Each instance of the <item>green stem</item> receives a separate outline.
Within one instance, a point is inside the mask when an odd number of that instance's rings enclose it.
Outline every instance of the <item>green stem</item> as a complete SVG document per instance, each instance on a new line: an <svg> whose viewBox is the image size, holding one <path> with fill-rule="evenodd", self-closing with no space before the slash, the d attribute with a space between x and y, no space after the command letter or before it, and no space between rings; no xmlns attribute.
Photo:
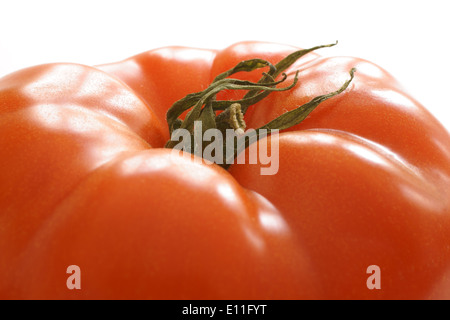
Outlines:
<svg viewBox="0 0 450 320"><path fill-rule="evenodd" d="M222 73L215 78L208 88L200 92L190 94L174 103L168 111L166 116L171 136L178 129L186 129L193 138L196 124L200 120L202 127L202 132L212 128L218 129L223 133L232 128L237 135L236 140L243 133L246 127L244 119L244 115L250 106L255 104L263 99L273 92L290 90L298 83L298 70L291 85L277 89L277 85L285 81L287 77L284 71L306 54L318 49L336 45L337 43L318 46L308 49L301 50L291 53L275 65L263 59L254 59L242 61L232 68ZM289 128L298 124L306 118L320 103L341 93L348 87L354 77L355 68L350 70L350 78L336 91L316 97L307 103L285 113L253 132L259 139L260 131L281 130ZM263 73L258 83L231 78L229 77L238 72L248 72L269 66L269 72ZM216 100L217 94L224 90L244 90L248 91L241 100ZM174 148L178 142L171 139L166 143L166 148ZM183 113L190 109L183 121L180 117ZM279 75L283 75L279 81L275 80ZM238 156L235 149L234 157ZM226 168L228 165L220 164Z"/></svg>

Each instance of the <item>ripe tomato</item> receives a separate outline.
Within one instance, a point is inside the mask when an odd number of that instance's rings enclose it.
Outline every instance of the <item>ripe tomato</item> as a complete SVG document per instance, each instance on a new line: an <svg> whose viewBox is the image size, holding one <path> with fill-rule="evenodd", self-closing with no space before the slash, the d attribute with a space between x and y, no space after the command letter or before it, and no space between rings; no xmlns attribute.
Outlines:
<svg viewBox="0 0 450 320"><path fill-rule="evenodd" d="M185 157L164 147L174 127L166 126L166 113L173 104L192 92L205 92L218 76L241 61L255 58L264 59L269 83L284 77L268 69L299 48L260 42L242 42L220 51L179 47L162 48L139 54L120 62L93 67L75 64L49 64L21 70L0 79L0 177L0 298L115 299L399 299L450 298L450 241L450 138L448 132L383 69L363 59L343 57L324 58L312 52L285 67L286 80L278 85L284 91L272 93L244 110L247 128L258 128L317 97L337 90L347 78L350 68L358 70L343 91L320 103L306 119L282 131L277 139L273 136L258 140L280 154L277 172L272 175L260 175L265 164L259 157L256 164L233 164L226 170L218 165L202 163L197 156ZM246 91L225 89L216 93L216 101L241 100ZM72 265L79 266L81 289L69 289L67 268ZM262 72L251 67L247 72L237 72L234 78L257 82ZM369 266L379 266L379 288L368 288ZM183 109L179 117L187 122L190 116Z"/></svg>

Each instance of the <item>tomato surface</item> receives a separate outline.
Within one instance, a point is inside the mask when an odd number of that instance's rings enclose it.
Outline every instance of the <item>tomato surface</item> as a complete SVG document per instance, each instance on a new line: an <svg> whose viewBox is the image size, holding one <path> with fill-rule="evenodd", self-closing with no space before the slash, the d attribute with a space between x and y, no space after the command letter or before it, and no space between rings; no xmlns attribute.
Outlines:
<svg viewBox="0 0 450 320"><path fill-rule="evenodd" d="M0 299L445 299L450 298L450 149L450 137L446 129L387 72L371 62L354 57L323 57L312 51L285 69L286 79L281 88L293 83L297 70L299 80L292 89L273 93L248 108L244 118L248 128L258 128L318 96L337 90L347 78L350 68L357 68L353 80L343 92L323 102L302 122L257 142L261 146L266 143L278 162L276 174L260 174L267 163L258 158L256 163L232 164L227 170L215 164L204 163L197 156L187 157L163 147L170 137L165 114L175 102L191 93L204 91L218 75L244 60L259 58L275 64L299 48L291 46L260 42L240 42L222 50L169 47L148 51L119 62L95 66L56 63L22 69L0 79ZM244 90L223 90L217 94L217 100L239 100L245 95ZM69 288L67 267L78 266L80 288ZM262 70L235 73L234 78L256 82L261 78ZM371 266L378 267L377 278L371 278Z"/></svg>

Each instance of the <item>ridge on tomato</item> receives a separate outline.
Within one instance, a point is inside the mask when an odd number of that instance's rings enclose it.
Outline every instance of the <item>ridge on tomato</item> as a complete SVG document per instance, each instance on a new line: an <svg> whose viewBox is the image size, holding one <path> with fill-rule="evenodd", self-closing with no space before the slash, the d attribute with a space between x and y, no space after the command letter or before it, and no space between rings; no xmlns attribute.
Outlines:
<svg viewBox="0 0 450 320"><path fill-rule="evenodd" d="M0 299L445 299L450 297L450 136L446 129L385 70L366 60L349 57L320 57L315 50L334 45L320 46L305 50L285 45L260 42L240 42L222 50L169 47L148 51L119 62L96 66L56 63L22 69L0 79ZM174 132L181 128L194 137L197 120L207 129L236 132L233 141L239 141L242 131L255 128L256 144L279 156L277 173L263 176L260 169L267 165L259 157L256 163L210 164L196 156L175 152ZM81 288L69 289L67 267L79 266ZM368 267L379 266L379 288L368 287ZM269 136L259 135L266 128ZM249 159L250 147L243 154Z"/></svg>

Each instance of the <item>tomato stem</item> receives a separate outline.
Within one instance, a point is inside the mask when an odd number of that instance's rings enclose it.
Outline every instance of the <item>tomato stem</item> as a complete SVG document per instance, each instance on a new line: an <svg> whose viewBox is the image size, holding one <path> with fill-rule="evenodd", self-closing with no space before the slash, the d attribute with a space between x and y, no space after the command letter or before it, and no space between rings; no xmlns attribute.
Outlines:
<svg viewBox="0 0 450 320"><path fill-rule="evenodd" d="M239 130L244 131L246 128L246 124L244 120L244 115L242 112L242 108L240 103L234 103L229 106L229 107L225 109L225 111L221 113L216 117L216 121L219 125L223 123L230 127L235 131Z"/></svg>
<svg viewBox="0 0 450 320"><path fill-rule="evenodd" d="M166 143L165 148L176 148L179 144L176 138L180 128L193 137L196 133L196 124L201 123L201 132L205 133L209 129L217 129L224 134L231 129L237 137L243 134L246 127L244 116L248 108L268 96L271 92L291 90L297 84L299 71L297 71L291 84L283 88L278 88L277 85L285 81L288 76L283 72L302 56L317 49L334 46L338 43L323 45L297 51L290 54L275 65L263 59L253 59L242 61L232 68L222 73L215 78L208 88L200 92L192 93L175 102L166 114L171 139ZM282 130L298 124L302 121L322 102L343 92L353 80L355 69L350 70L350 78L336 91L316 97L307 103L285 113L254 131L259 140L259 131ZM257 83L229 77L238 72L248 72L269 66L269 72L264 72ZM244 90L248 91L241 100L216 100L217 94L224 90ZM180 119L180 115L189 110L184 120ZM281 75L280 81L274 79ZM238 157L235 149L234 157Z"/></svg>

